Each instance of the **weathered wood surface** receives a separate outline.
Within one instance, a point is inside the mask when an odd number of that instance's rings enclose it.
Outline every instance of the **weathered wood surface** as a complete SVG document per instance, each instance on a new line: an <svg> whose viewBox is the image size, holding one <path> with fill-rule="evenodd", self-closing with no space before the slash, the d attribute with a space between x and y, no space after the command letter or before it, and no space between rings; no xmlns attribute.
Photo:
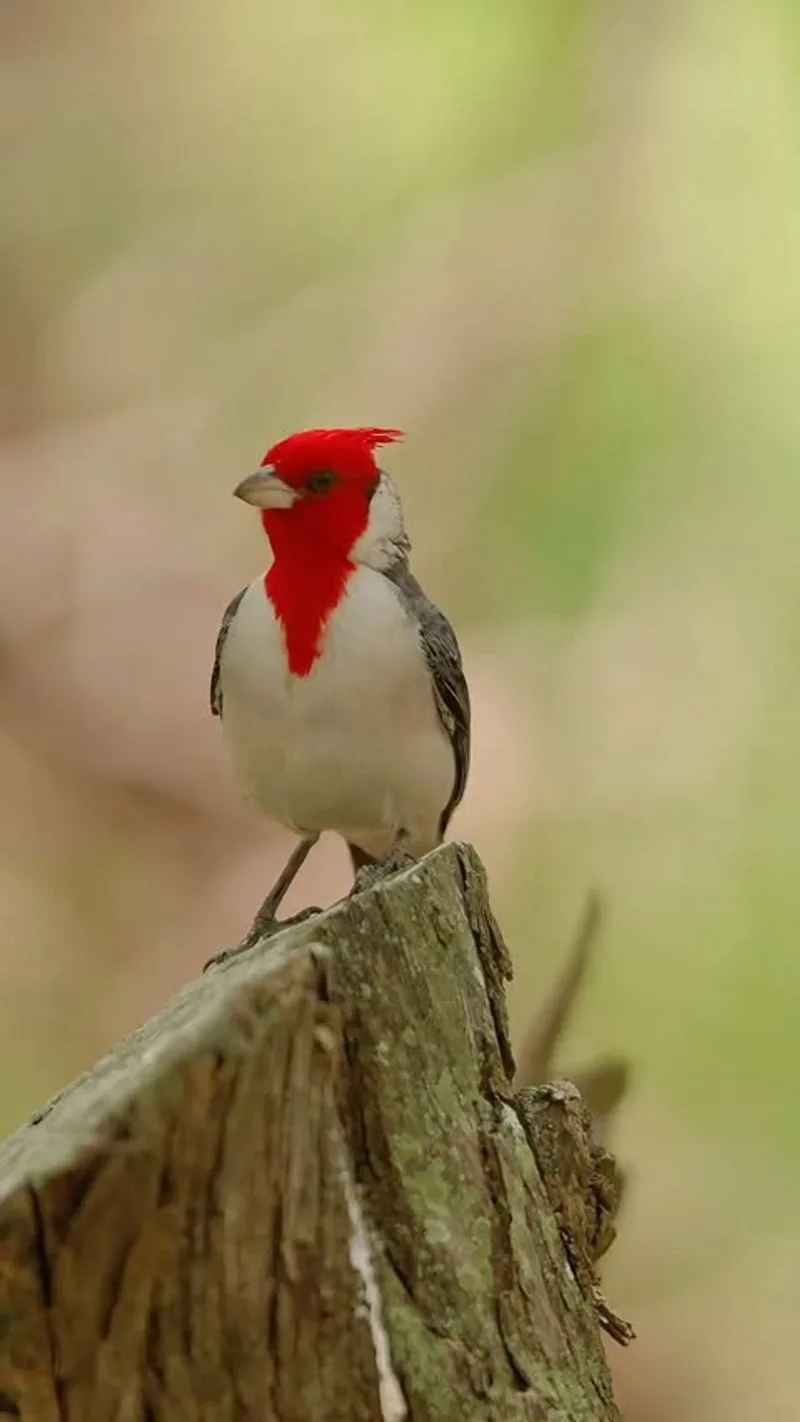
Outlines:
<svg viewBox="0 0 800 1422"><path fill-rule="evenodd" d="M560 1150L564 1096L515 1095L503 988L511 967L488 907L483 871L471 849L449 844L403 874L203 976L0 1148L0 1414L30 1422L367 1422L489 1422L607 1422L618 1417L600 1338L590 1265L602 1246L592 1236L589 1174L568 1137ZM559 1209L558 1155L565 1157L566 1220Z"/></svg>

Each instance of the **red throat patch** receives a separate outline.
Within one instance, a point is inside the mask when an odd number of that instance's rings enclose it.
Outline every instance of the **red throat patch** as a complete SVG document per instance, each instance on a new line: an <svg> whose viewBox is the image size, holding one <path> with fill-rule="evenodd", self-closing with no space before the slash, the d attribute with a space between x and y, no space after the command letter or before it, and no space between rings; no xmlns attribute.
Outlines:
<svg viewBox="0 0 800 1422"><path fill-rule="evenodd" d="M265 592L282 627L289 670L293 676L302 677L309 675L321 653L325 629L330 617L344 597L349 580L356 567L350 562L308 564L303 571L294 565L276 561L264 576Z"/></svg>

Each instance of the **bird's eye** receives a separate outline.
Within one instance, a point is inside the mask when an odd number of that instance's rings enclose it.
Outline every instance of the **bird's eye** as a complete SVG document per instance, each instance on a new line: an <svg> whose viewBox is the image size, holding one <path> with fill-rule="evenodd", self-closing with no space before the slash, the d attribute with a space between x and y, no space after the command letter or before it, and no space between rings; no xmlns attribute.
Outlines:
<svg viewBox="0 0 800 1422"><path fill-rule="evenodd" d="M321 494L329 491L337 483L337 477L335 473L331 471L317 471L310 476L306 481L305 486L306 491L312 494Z"/></svg>

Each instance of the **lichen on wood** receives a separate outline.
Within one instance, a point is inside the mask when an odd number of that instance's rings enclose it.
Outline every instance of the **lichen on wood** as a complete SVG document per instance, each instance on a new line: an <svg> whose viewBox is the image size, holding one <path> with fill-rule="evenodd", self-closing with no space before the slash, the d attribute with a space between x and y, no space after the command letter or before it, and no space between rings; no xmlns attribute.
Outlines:
<svg viewBox="0 0 800 1422"><path fill-rule="evenodd" d="M571 1243L534 1137L538 1103L515 1098L505 1002L510 963L488 903L482 866L469 848L451 843L403 873L222 965L185 989L171 1005L59 1096L0 1149L0 1414L34 1422L163 1422L184 1419L350 1422L450 1422L611 1422L617 1415L601 1341L591 1271L576 1265ZM589 1197L570 1208L572 1221L594 1220ZM583 1192L586 1183L577 1164L567 1188Z"/></svg>

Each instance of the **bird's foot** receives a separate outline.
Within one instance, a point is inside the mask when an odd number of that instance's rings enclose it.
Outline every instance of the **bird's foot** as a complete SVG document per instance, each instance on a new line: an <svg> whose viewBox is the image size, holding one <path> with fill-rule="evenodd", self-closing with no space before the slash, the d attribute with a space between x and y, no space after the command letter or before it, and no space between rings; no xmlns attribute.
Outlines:
<svg viewBox="0 0 800 1422"><path fill-rule="evenodd" d="M348 897L353 897L375 886L387 878L408 868L416 862L415 857L406 850L404 842L399 842L382 860L362 866L356 873L353 886Z"/></svg>
<svg viewBox="0 0 800 1422"><path fill-rule="evenodd" d="M322 912L319 906L310 906L282 921L274 917L268 919L257 916L248 932L239 944L221 951L210 958L204 965L203 972L228 961L287 928L297 925Z"/></svg>

